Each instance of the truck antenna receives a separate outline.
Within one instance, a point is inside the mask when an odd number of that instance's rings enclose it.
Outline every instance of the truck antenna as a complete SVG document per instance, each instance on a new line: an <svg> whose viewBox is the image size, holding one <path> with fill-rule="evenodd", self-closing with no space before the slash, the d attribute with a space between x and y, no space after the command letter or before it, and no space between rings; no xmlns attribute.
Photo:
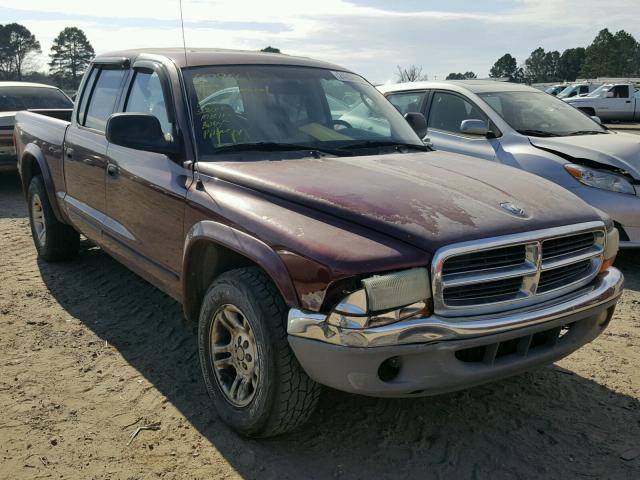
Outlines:
<svg viewBox="0 0 640 480"><path fill-rule="evenodd" d="M188 62L186 44L185 35L184 24L183 13L182 4L182 0L179 0L181 24L182 33L183 45L185 60L185 66L188 66Z"/></svg>

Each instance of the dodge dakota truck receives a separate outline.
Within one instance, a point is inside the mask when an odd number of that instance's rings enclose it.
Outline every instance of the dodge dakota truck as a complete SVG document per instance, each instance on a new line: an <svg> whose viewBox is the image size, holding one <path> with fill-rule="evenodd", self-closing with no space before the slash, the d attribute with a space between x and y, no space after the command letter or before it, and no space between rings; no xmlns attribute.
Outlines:
<svg viewBox="0 0 640 480"><path fill-rule="evenodd" d="M556 361L597 337L611 320L624 280L613 264L618 247L618 233L610 219L564 189L534 175L456 154L432 151L421 141L427 125L419 112L404 117L364 78L337 65L279 54L240 51L163 49L113 52L94 59L84 77L77 102L65 120L34 112L18 112L16 130L19 169L28 205L36 252L46 261L64 260L76 254L81 233L129 268L183 304L185 317L197 322L199 357L206 387L221 418L242 434L259 437L279 434L302 424L314 410L322 385L369 396L414 397L462 389ZM376 132L350 124L345 117L360 125L376 125Z"/></svg>

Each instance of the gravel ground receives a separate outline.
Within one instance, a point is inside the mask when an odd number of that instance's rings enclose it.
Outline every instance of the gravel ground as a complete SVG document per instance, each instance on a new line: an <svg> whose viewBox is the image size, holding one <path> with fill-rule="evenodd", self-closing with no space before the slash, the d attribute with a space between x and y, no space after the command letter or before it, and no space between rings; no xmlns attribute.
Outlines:
<svg viewBox="0 0 640 480"><path fill-rule="evenodd" d="M25 208L15 175L0 173L0 479L46 478L117 479L161 478L166 479L239 478L281 479L318 478L509 478L567 478L640 479L640 254L620 254L618 264L627 277L627 289L609 329L599 339L557 364L501 382L458 393L413 400L380 400L327 391L315 416L303 429L282 437L260 441L242 439L223 425L213 411L200 378L194 329L182 321L181 306L87 243L76 261L48 265L37 260L29 232ZM130 441L137 427L156 424L158 430L142 430Z"/></svg>

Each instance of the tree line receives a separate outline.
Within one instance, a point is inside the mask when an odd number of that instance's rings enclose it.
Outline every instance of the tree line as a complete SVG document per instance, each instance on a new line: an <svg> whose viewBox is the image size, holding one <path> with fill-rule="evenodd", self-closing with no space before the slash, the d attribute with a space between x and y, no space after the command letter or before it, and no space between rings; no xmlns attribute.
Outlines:
<svg viewBox="0 0 640 480"><path fill-rule="evenodd" d="M518 66L516 59L508 53L499 58L491 69L489 75L494 78L507 78L511 81L526 83L540 83L570 81L574 81L578 78L617 77L640 77L640 45L631 34L623 30L613 33L605 28L599 32L591 44L585 48L581 47L565 49L561 55L558 51L546 51L541 47L535 49L525 61L523 65Z"/></svg>
<svg viewBox="0 0 640 480"><path fill-rule="evenodd" d="M3 25L0 24L0 80L29 80L54 84L63 89L71 91L76 90L84 72L94 55L94 50L83 31L75 27L65 27L54 40L49 57L49 75L37 71L39 66L38 57L42 52L40 43L32 33L23 25L16 23Z"/></svg>
<svg viewBox="0 0 640 480"><path fill-rule="evenodd" d="M561 53L557 51L545 51L542 47L536 48L520 66L515 58L509 52L499 58L490 69L489 76L493 78L505 78L512 82L525 83L538 83L574 81L578 78L617 77L640 77L640 45L632 35L623 30L613 33L606 28L599 32L591 44L586 47L568 48ZM397 67L396 82L427 80L428 76L422 73L422 66L411 65L407 68ZM445 80L464 80L478 78L474 72L469 71L464 73L451 72Z"/></svg>

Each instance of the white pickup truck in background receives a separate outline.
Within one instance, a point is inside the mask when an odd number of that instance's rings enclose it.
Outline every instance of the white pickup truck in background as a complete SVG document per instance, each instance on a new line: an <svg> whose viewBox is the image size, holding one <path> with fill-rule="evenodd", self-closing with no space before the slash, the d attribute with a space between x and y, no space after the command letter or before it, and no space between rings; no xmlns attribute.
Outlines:
<svg viewBox="0 0 640 480"><path fill-rule="evenodd" d="M596 116L605 121L640 121L640 92L634 83L627 82L625 83L608 83L601 86L585 97L573 97L564 99L564 101L590 116Z"/></svg>
<svg viewBox="0 0 640 480"><path fill-rule="evenodd" d="M560 99L575 97L581 97L587 95L602 85L602 83L584 82L579 82L568 86L555 96Z"/></svg>

